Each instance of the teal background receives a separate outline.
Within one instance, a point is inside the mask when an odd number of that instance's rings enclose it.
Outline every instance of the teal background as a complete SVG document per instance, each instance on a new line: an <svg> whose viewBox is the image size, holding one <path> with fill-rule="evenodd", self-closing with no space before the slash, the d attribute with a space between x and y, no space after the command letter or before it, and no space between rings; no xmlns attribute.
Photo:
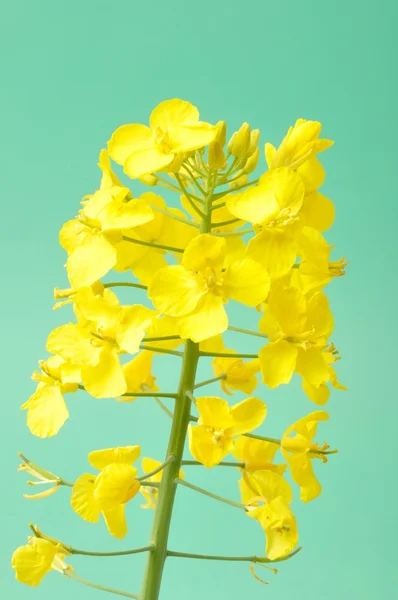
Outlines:
<svg viewBox="0 0 398 600"><path fill-rule="evenodd" d="M227 120L230 133L244 121L262 129L262 140L278 144L298 116L323 121L325 136L335 139L335 146L322 157L328 172L324 192L335 201L338 219L326 238L336 247L335 257L346 256L349 261L348 274L327 288L336 320L334 339L343 357L337 372L350 391L333 393L328 406L332 421L322 426L318 434L341 452L326 465L317 465L324 493L308 506L294 502L303 550L295 559L282 565L277 576L257 568L257 572L272 583L265 588L251 577L248 564L169 560L165 573L161 600L240 597L305 600L396 598L397 575L396 556L397 520L396 516L397 334L396 303L397 140L396 32L397 5L395 1L345 0L326 1L206 0L194 4L183 1L22 1L2 4L1 54L2 58L1 129L1 332L2 404L0 436L2 462L0 588L7 599L66 599L73 593L90 600L101 594L52 574L35 590L16 583L8 562L14 548L25 543L29 521L77 548L111 550L147 544L152 513L138 510L137 502L128 504L129 535L122 543L109 537L103 524L84 523L68 506L69 490L35 503L22 499L25 476L16 474L17 450L69 480L88 469L87 452L101 447L140 443L144 454L161 460L167 439L168 419L150 399L121 405L111 401L96 401L81 394L67 397L71 418L57 437L43 441L30 435L19 407L35 389L29 377L42 357L48 331L70 318L70 310L53 313L52 288L65 286L64 253L56 241L61 224L76 214L82 196L95 190L99 182L97 155L117 126L130 122L146 122L152 108L161 100L179 96L196 104L207 121ZM175 550L207 553L260 554L265 550L262 530L240 512L184 489L178 495L170 545ZM143 566L143 556L102 559L75 557L71 561L81 577L135 592L139 589ZM296 381L271 393L261 384L257 393L267 402L270 414L262 428L264 434L279 436L287 425L314 409ZM185 470L190 480L237 500L236 472ZM178 358L156 361L157 376L165 392L177 382ZM234 309L234 324L250 324L252 319ZM252 342L231 337L227 340L249 350ZM121 297L124 301L141 302L139 291ZM211 376L205 361L201 367L201 377Z"/></svg>

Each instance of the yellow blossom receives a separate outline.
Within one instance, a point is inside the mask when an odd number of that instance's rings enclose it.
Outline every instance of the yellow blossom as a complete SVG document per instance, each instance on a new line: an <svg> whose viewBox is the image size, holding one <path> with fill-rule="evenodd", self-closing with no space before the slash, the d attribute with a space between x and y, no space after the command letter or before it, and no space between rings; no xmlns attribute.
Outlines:
<svg viewBox="0 0 398 600"><path fill-rule="evenodd" d="M52 356L45 361L39 361L41 372L35 371L32 376L33 380L39 382L36 391L20 408L27 411L27 424L31 432L35 435L42 438L49 437L56 435L70 415L63 397L65 393L75 392L81 379L80 368L69 360L65 360L59 356Z"/></svg>
<svg viewBox="0 0 398 600"><path fill-rule="evenodd" d="M35 537L30 537L27 545L18 547L15 551L12 557L12 566L15 571L15 576L18 581L30 586L35 587L39 585L47 573L54 569L62 574L66 574L73 569L65 563L63 559L67 553L65 548L60 544L55 544L47 540Z"/></svg>
<svg viewBox="0 0 398 600"><path fill-rule="evenodd" d="M98 190L85 201L77 218L64 224L60 232L60 244L68 254L66 267L71 286L76 289L89 286L106 274L117 263L117 252L114 244L121 241L123 232L153 219L153 211L143 200L129 198L129 189L118 186L113 186Z"/></svg>
<svg viewBox="0 0 398 600"><path fill-rule="evenodd" d="M257 428L265 419L267 410L265 404L257 398L251 397L231 407L228 405L227 401L217 397L197 397L196 404L199 414L198 425L189 427L189 445L192 456L205 466L210 468L216 465L234 448L235 440L237 436L251 431Z"/></svg>
<svg viewBox="0 0 398 600"><path fill-rule="evenodd" d="M236 441L231 453L238 461L245 464L244 470L249 472L261 470L270 470L282 475L286 469L286 464L273 464L274 457L279 448L279 444L243 436L240 436Z"/></svg>
<svg viewBox="0 0 398 600"><path fill-rule="evenodd" d="M223 304L227 298L239 301L249 306L255 306L267 297L269 286L269 278L262 266L251 259L245 258L233 262L225 268L226 250L225 239L207 234L200 234L189 243L184 253L181 265L173 265L157 271L148 289L148 295L152 300L156 308L166 315L178 318L179 336L198 342L227 330L228 320Z"/></svg>
<svg viewBox="0 0 398 600"><path fill-rule="evenodd" d="M80 298L76 305L80 318L78 324L70 323L57 328L49 336L47 342L47 351L59 354L62 358L81 368L81 376L85 389L96 398L109 398L123 395L127 389L127 384L122 366L119 360L119 354L127 352L134 355L139 349L139 345L145 334L145 328L149 326L153 318L157 313L141 305L125 306L120 306L116 296L107 289L108 293L105 298L88 294L85 298Z"/></svg>
<svg viewBox="0 0 398 600"><path fill-rule="evenodd" d="M214 140L217 132L215 126L199 121L199 111L191 103L178 99L162 101L152 112L150 118L150 127L139 124L132 124L119 127L114 133L108 145L110 157L118 163L123 165L125 173L131 177L135 178L161 170L173 171L173 162L178 164L177 158L183 158L184 154L191 151L205 146Z"/></svg>
<svg viewBox="0 0 398 600"><path fill-rule="evenodd" d="M142 351L134 358L123 365L123 370L127 386L126 392L136 393L153 391L154 392L158 391L159 387L155 384L156 378L152 374L152 362L154 353L150 351ZM131 402L137 399L137 397L127 396L123 396L116 399L121 402Z"/></svg>
<svg viewBox="0 0 398 600"><path fill-rule="evenodd" d="M321 486L314 473L311 460L317 458L327 463L327 458L322 452L327 451L329 447L325 442L322 446L312 441L316 434L318 423L329 419L328 413L324 411L315 411L304 417L295 423L286 430L281 441L281 450L284 458L288 461L292 477L296 484L300 486L300 499L304 502L309 502L318 496L321 492Z"/></svg>
<svg viewBox="0 0 398 600"><path fill-rule="evenodd" d="M304 296L296 287L285 287L281 285L275 285L269 295L268 304L264 306L264 315L260 321L260 330L269 337L269 342L260 350L259 355L263 382L271 388L289 383L294 372L300 373L306 383L316 389L331 380L331 370L325 355L328 338L333 329L333 319L326 296L322 292L318 292L310 296ZM323 403L324 399L323 393L318 399L313 393L309 398L318 403Z"/></svg>
<svg viewBox="0 0 398 600"><path fill-rule="evenodd" d="M321 123L302 119L298 119L293 127L289 128L288 132L277 150L271 143L265 143L265 152L268 165L270 169L286 166L297 169L306 161L313 156L325 150L333 145L333 141L326 139L318 139L321 132Z"/></svg>
<svg viewBox="0 0 398 600"><path fill-rule="evenodd" d="M104 519L110 534L118 538L123 538L127 532L127 525L125 515L125 505L139 492L140 484L136 477L138 470L131 465L138 459L140 452L140 446L128 446L95 451L90 453L88 458L91 465L101 471L97 476L86 473L80 476L76 481L72 490L71 504L73 509L85 520L89 522L98 522L101 514Z"/></svg>
<svg viewBox="0 0 398 600"><path fill-rule="evenodd" d="M289 506L293 498L290 486L278 473L267 470L244 473L239 483L242 501L246 506L248 516L259 521L266 534L266 554L269 559L274 560L284 557L292 551L298 542L298 532L295 518Z"/></svg>

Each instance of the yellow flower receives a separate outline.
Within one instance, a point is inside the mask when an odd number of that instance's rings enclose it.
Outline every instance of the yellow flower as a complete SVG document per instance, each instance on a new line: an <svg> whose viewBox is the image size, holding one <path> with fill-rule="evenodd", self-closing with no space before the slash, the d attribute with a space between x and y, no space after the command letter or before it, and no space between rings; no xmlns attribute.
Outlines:
<svg viewBox="0 0 398 600"><path fill-rule="evenodd" d="M274 443L242 436L240 436L236 441L231 453L238 461L245 464L244 470L249 472L261 470L271 470L281 475L286 471L286 464L273 464L274 456L279 448L279 444Z"/></svg>
<svg viewBox="0 0 398 600"><path fill-rule="evenodd" d="M136 393L153 391L154 392L158 391L159 387L155 384L156 378L152 374L152 364L154 353L150 351L141 351L137 356L127 363L123 364L123 370L127 386L126 392ZM127 396L116 398L120 402L131 402L137 399L137 397Z"/></svg>
<svg viewBox="0 0 398 600"><path fill-rule="evenodd" d="M25 472L36 479L33 481L27 481L27 484L33 486L47 485L51 486L41 492L32 495L24 494L24 497L28 499L41 499L50 496L60 489L62 483L62 479L54 474L40 467L25 457L22 453L18 453L18 455L24 462L18 466L18 472Z"/></svg>
<svg viewBox="0 0 398 600"><path fill-rule="evenodd" d="M247 256L259 262L269 272L271 279L279 278L289 271L296 259L296 244L294 239L296 232L298 215L303 203L305 190L302 180L298 174L286 167L282 167L267 172L261 177L257 186L251 188L236 196L230 196L227 200L227 206L230 212L236 217L254 224L257 235L249 241L247 249Z"/></svg>
<svg viewBox="0 0 398 600"><path fill-rule="evenodd" d="M265 419L267 410L265 404L257 398L252 397L246 399L232 407L228 405L227 401L217 397L198 397L196 403L199 414L198 426L189 426L189 443L190 451L194 458L209 468L218 464L234 447L235 442L234 438L257 428Z"/></svg>
<svg viewBox="0 0 398 600"><path fill-rule="evenodd" d="M321 486L314 474L311 459L317 458L327 463L326 455L319 453L328 450L329 446L325 443L321 446L317 443L313 443L312 441L316 434L318 423L329 419L328 413L324 411L315 411L304 417L295 423L286 430L283 436L281 444L281 450L284 458L288 461L292 477L296 484L300 486L300 499L304 502L309 502L318 496L321 492ZM296 435L291 436L292 432Z"/></svg>
<svg viewBox="0 0 398 600"><path fill-rule="evenodd" d="M225 267L226 255L226 243L224 239L207 234L201 234L193 239L188 245L184 253L181 265L173 265L159 270L155 275L148 289L148 295L159 310L169 316L178 317L177 324L180 336L198 342L226 330L228 325L227 315L223 305L225 299L229 298L250 306L255 306L267 298L269 286L269 276L260 264L248 258L237 259Z"/></svg>
<svg viewBox="0 0 398 600"><path fill-rule="evenodd" d="M128 446L95 451L90 453L88 458L91 465L100 470L99 475L84 474L77 479L72 489L71 506L85 521L98 523L101 513L104 519L110 534L118 538L123 538L127 532L127 525L125 515L125 504L137 494L140 488L140 484L136 478L138 471L132 464L138 459L140 452L140 446Z"/></svg>
<svg viewBox="0 0 398 600"><path fill-rule="evenodd" d="M333 141L325 139L319 139L322 126L319 122L302 119L298 119L293 127L289 128L288 132L277 150L271 143L265 143L265 152L268 165L271 170L282 166L286 166L297 169L306 161L315 155L325 150L333 145Z"/></svg>
<svg viewBox="0 0 398 600"><path fill-rule="evenodd" d="M245 473L239 483L242 501L246 506L248 516L259 521L266 534L266 554L269 559L274 560L284 557L292 551L298 542L298 532L295 518L289 506L293 498L290 486L278 473L266 470Z"/></svg>
<svg viewBox="0 0 398 600"><path fill-rule="evenodd" d="M59 544L54 544L47 540L35 537L30 537L27 545L18 547L15 551L12 557L12 566L15 571L15 576L18 581L30 586L35 587L39 585L47 573L54 570L66 575L68 570L73 570L63 560L67 553L65 548Z"/></svg>
<svg viewBox="0 0 398 600"><path fill-rule="evenodd" d="M120 305L115 295L107 290L107 294L102 297L88 294L84 297L80 297L76 303L76 310L80 318L77 324L70 323L62 326L50 333L47 342L47 351L57 353L64 359L81 368L81 376L85 389L93 396L97 398L109 398L123 395L127 389L127 384L122 366L119 360L119 354L127 352L131 354L138 352L140 343L145 334L145 328L149 326L153 318L157 313L141 305L125 306Z"/></svg>
<svg viewBox="0 0 398 600"><path fill-rule="evenodd" d="M158 488L147 487L145 486L140 486L140 492L146 500L147 504L141 506L141 508L146 509L150 508L155 509L159 491ZM160 467L162 463L153 459L146 457L142 458L142 469L144 473L149 473ZM163 469L157 473L149 477L145 477L145 481L156 483L160 483L163 473ZM184 477L184 472L180 469L178 477L182 480Z"/></svg>
<svg viewBox="0 0 398 600"><path fill-rule="evenodd" d="M228 395L232 395L233 391L238 390L248 394L252 394L259 383L255 374L260 371L260 366L259 359L255 359L250 361L244 362L239 358L233 358L217 357L212 362L215 377L224 376L220 383L223 392ZM233 354L236 351L225 349Z"/></svg>
<svg viewBox="0 0 398 600"><path fill-rule="evenodd" d="M282 384L289 383L294 372L300 374L305 382L304 391L308 383L314 391L309 395L310 399L319 404L326 402L322 385L331 380L331 370L324 352L327 347L327 340L333 329L333 319L326 296L321 291L306 297L296 287L285 287L281 285L275 285L269 295L268 304L264 306L264 314L259 324L260 330L268 336L270 342L260 350L259 357L263 382L271 388L275 388ZM319 396L315 391L319 389Z"/></svg>
<svg viewBox="0 0 398 600"><path fill-rule="evenodd" d="M75 392L81 379L80 368L69 361L57 356L52 356L45 361L39 361L41 373L35 371L32 376L33 380L39 382L35 392L20 408L27 411L27 426L34 435L44 438L56 435L70 415L68 411L62 394Z"/></svg>
<svg viewBox="0 0 398 600"><path fill-rule="evenodd" d="M215 139L217 132L216 127L204 122L199 121L199 111L189 102L177 99L162 101L152 112L150 118L150 127L139 124L130 124L119 127L113 134L108 144L109 154L112 159L123 166L126 174L133 178L140 177L161 170L173 171L178 170L185 153L205 146Z"/></svg>
<svg viewBox="0 0 398 600"><path fill-rule="evenodd" d="M186 218L183 212L176 208L171 208L167 206L163 198L151 192L147 192L141 195L140 200L146 203L150 209L154 208L154 218L146 223L128 230L124 232L126 236L145 242L178 247L183 249L198 232L194 227L172 218L173 215L185 220ZM141 245L122 240L115 244L117 259L114 269L122 272L130 269L142 284L148 285L156 272L161 268L167 266L164 250L158 248Z"/></svg>

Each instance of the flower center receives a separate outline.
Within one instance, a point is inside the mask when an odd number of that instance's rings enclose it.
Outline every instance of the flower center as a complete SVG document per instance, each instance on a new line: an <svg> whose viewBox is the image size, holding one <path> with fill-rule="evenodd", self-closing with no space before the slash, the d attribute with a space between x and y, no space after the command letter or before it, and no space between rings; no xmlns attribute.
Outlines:
<svg viewBox="0 0 398 600"><path fill-rule="evenodd" d="M170 136L168 131L163 129L158 126L156 126L153 131L153 138L158 150L166 154L168 154L172 152Z"/></svg>

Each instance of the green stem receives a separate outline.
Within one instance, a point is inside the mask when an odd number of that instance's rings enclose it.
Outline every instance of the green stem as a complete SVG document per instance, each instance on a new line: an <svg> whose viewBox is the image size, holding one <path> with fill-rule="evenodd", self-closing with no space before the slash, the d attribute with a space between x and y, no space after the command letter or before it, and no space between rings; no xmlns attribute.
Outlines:
<svg viewBox="0 0 398 600"><path fill-rule="evenodd" d="M70 578L89 587L99 590L109 592L118 595L139 600L139 596L137 595L122 591L109 587L104 586L90 582L80 577L69 571L65 575Z"/></svg>
<svg viewBox="0 0 398 600"><path fill-rule="evenodd" d="M141 486L147 487L158 488L159 488L160 484L157 482L142 481L140 482Z"/></svg>
<svg viewBox="0 0 398 600"><path fill-rule="evenodd" d="M164 210L157 206L152 204L148 203L151 208L157 212L161 213L165 215L170 218L183 223L184 224L198 229L199 225L188 220L173 214L166 210ZM175 185L175 191L177 191L180 193L179 187L178 189Z"/></svg>
<svg viewBox="0 0 398 600"><path fill-rule="evenodd" d="M105 283L103 284L104 288L121 287L130 287L142 289L147 290L147 286L141 284L125 282L108 282L110 283Z"/></svg>
<svg viewBox="0 0 398 600"><path fill-rule="evenodd" d="M228 326L228 330L236 332L250 335L254 336L268 339L268 336L259 332L254 331L241 328L232 326Z"/></svg>
<svg viewBox="0 0 398 600"><path fill-rule="evenodd" d="M175 247L151 242L147 242L142 240L138 240L134 238L131 238L126 236L122 236L122 239L129 242L158 249L164 250L172 252L183 253L184 251L183 249Z"/></svg>
<svg viewBox="0 0 398 600"><path fill-rule="evenodd" d="M151 545L139 548L129 550L110 552L94 552L81 550L73 548L70 549L71 554L78 555L90 556L101 557L112 557L130 555L147 552L153 552L154 548L153 543Z"/></svg>
<svg viewBox="0 0 398 600"><path fill-rule="evenodd" d="M217 357L238 358L249 358L254 359L259 358L257 354L236 353L216 352L202 352L201 350L200 355L202 357Z"/></svg>
<svg viewBox="0 0 398 600"><path fill-rule="evenodd" d="M148 346L144 345L146 344L141 344L140 347L141 350L147 350L156 353L166 354L183 357L183 352L176 351L163 348Z"/></svg>
<svg viewBox="0 0 398 600"><path fill-rule="evenodd" d="M146 473L142 476L137 478L137 481L142 481L147 479L158 473L164 469L168 464L172 463L175 459L174 455L172 455L167 458L165 462L160 465L156 468L151 471Z"/></svg>
<svg viewBox="0 0 398 600"><path fill-rule="evenodd" d="M219 192L214 196L216 200L217 199L221 198L226 195L245 188L258 183L259 179L257 179L237 187L221 192Z"/></svg>
<svg viewBox="0 0 398 600"><path fill-rule="evenodd" d="M246 510L245 505L238 503L215 494L179 478L176 478L176 482L181 485L190 489L197 492L212 498L216 500L240 509Z"/></svg>
<svg viewBox="0 0 398 600"><path fill-rule="evenodd" d="M226 378L226 375L224 374L207 380L206 380L197 384L195 384L193 389L196 389L207 385L224 379Z"/></svg>
<svg viewBox="0 0 398 600"><path fill-rule="evenodd" d="M232 219L219 222L213 222L212 225L212 229L218 227L224 226L236 223L240 221L242 219L234 218Z"/></svg>
<svg viewBox="0 0 398 600"><path fill-rule="evenodd" d="M155 550L148 555L140 597L140 600L158 600L164 566L167 555L167 546L176 490L176 480L179 474L190 418L191 401L186 394L186 390L192 390L195 383L196 372L199 356L199 345L188 339L185 344L181 373L167 452L166 461L171 455L175 459L165 467L160 484L157 502L151 535L151 541L155 546ZM206 233L210 231L211 225L211 210L212 192L209 192L205 198L203 214L195 205L195 210L200 212L202 219L200 226L200 233ZM177 181L181 186L181 179L176 174Z"/></svg>
<svg viewBox="0 0 398 600"><path fill-rule="evenodd" d="M176 394L174 393L161 393L155 392L157 393L141 392L127 392L121 396L126 397L153 397L172 398L176 398Z"/></svg>
<svg viewBox="0 0 398 600"><path fill-rule="evenodd" d="M144 338L143 341L144 343L158 341L165 341L172 340L181 339L180 336L176 335L171 335L169 336L149 337Z"/></svg>
<svg viewBox="0 0 398 600"><path fill-rule="evenodd" d="M204 214L198 207L195 203L187 189L185 187L180 176L176 173L176 178L185 196L192 207L199 216L203 219L204 215Z"/></svg>
<svg viewBox="0 0 398 600"><path fill-rule="evenodd" d="M183 165L184 169L186 170L189 175L191 179L193 184L198 188L198 190L201 194L205 195L205 191L194 176L192 172L190 170L187 165L187 163L186 161ZM200 174L200 171L198 171L198 174Z"/></svg>
<svg viewBox="0 0 398 600"><path fill-rule="evenodd" d="M248 556L229 556L209 555L195 554L180 552L168 551L166 556L172 557L207 560L220 561L247 562L251 562L260 564L264 564L281 562L287 560L292 557L299 552L303 548L299 547L298 548L286 556L283 557L276 560L271 560L265 557L257 557L256 555Z"/></svg>
<svg viewBox="0 0 398 600"><path fill-rule="evenodd" d="M243 468L245 467L245 463L241 462L227 461L223 461L214 466L229 467ZM183 460L181 464L184 466L203 466L203 464L197 461L191 460Z"/></svg>
<svg viewBox="0 0 398 600"><path fill-rule="evenodd" d="M244 235L248 233L252 233L253 232L253 228L252 227L241 230L237 230L224 232L216 232L212 234L218 237L222 237L239 236Z"/></svg>
<svg viewBox="0 0 398 600"><path fill-rule="evenodd" d="M191 403L185 392L193 387L195 378L198 359L198 345L188 339L185 348L181 376L175 408L166 459L166 461L172 456L174 460L165 467L159 488L159 492L151 536L151 541L155 546L155 550L148 557L141 594L141 600L154 600L158 599L167 548L167 544L176 490L176 485L175 481L179 474L189 421Z"/></svg>
<svg viewBox="0 0 398 600"><path fill-rule="evenodd" d="M244 437L247 437L276 444L279 445L281 444L281 439L266 437L255 434L249 433L247 433L242 435L244 435Z"/></svg>

